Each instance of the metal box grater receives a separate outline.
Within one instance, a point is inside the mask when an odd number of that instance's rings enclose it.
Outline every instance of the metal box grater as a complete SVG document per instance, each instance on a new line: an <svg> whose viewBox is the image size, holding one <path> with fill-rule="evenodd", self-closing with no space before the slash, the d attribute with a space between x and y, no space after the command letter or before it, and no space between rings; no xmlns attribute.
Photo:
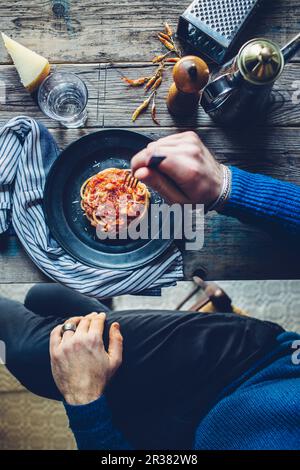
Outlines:
<svg viewBox="0 0 300 470"><path fill-rule="evenodd" d="M261 4L262 0L195 0L180 17L177 32L178 37L203 54L204 54L217 63L222 64L228 57L231 50L235 45L241 32L257 8Z"/></svg>

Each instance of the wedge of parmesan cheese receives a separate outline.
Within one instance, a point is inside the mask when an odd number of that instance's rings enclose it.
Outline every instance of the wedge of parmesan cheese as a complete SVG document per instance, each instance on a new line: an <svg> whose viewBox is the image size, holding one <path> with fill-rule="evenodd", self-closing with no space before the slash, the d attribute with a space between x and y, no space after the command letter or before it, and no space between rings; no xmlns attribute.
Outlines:
<svg viewBox="0 0 300 470"><path fill-rule="evenodd" d="M35 91L50 72L50 65L47 59L22 45L9 37L6 34L2 33L2 37L6 48L12 59L20 77L22 83L27 90L31 93Z"/></svg>

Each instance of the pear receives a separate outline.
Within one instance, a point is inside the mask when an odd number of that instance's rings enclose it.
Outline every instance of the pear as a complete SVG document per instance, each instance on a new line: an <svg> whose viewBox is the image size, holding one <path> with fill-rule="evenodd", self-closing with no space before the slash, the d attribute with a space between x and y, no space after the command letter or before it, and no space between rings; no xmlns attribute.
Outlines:
<svg viewBox="0 0 300 470"><path fill-rule="evenodd" d="M2 37L6 48L12 59L20 77L22 83L27 90L31 93L35 91L50 72L50 65L47 59L22 45L9 37L6 34L2 33Z"/></svg>

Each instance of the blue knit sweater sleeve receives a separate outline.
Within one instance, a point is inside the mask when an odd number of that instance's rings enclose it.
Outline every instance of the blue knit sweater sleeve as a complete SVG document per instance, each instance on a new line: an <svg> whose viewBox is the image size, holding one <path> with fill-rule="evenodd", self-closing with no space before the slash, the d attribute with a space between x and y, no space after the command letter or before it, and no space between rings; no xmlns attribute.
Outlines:
<svg viewBox="0 0 300 470"><path fill-rule="evenodd" d="M271 230L274 234L274 229L280 233L295 236L300 235L300 186L278 180L258 174L253 174L239 169L235 167L230 167L232 175L232 185L230 197L221 211L224 214L238 218L242 221L258 225L267 230Z"/></svg>
<svg viewBox="0 0 300 470"><path fill-rule="evenodd" d="M70 405L64 402L64 404L69 420L70 427L74 435L79 450L128 450L132 449L130 445L118 430L114 428L110 411L104 395L97 400L91 403L84 405Z"/></svg>
<svg viewBox="0 0 300 470"><path fill-rule="evenodd" d="M195 436L195 448L205 450L300 450L300 403L299 399L300 387L300 369L299 358L300 334L284 332L277 337L277 347L268 355L264 357L226 390L216 403L199 424Z"/></svg>

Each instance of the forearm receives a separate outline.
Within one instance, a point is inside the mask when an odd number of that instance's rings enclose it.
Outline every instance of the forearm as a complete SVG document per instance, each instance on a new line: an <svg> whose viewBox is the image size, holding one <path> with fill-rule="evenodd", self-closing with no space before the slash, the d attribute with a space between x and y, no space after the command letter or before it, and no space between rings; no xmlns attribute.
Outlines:
<svg viewBox="0 0 300 470"><path fill-rule="evenodd" d="M281 232L293 236L300 234L300 186L284 182L258 174L253 174L231 166L232 178L232 184L230 196L220 212L226 215L236 217L243 221L255 224L271 230L276 229Z"/></svg>
<svg viewBox="0 0 300 470"><path fill-rule="evenodd" d="M73 406L65 403L65 408L69 419L70 427L76 440L78 449L81 450L130 450L131 448L129 444L119 431L114 428L110 412L104 396L101 396L98 400L86 405Z"/></svg>

